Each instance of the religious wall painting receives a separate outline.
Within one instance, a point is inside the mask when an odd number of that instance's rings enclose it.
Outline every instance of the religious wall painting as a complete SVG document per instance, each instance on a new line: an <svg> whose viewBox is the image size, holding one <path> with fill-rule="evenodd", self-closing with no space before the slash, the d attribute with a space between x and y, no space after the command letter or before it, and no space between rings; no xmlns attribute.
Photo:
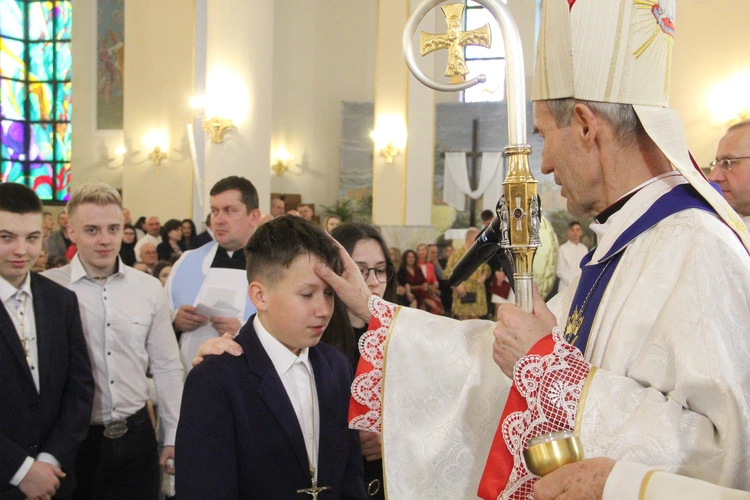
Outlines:
<svg viewBox="0 0 750 500"><path fill-rule="evenodd" d="M368 214L371 215L372 204L373 169L372 140L369 133L374 129L374 104L370 102L342 102L341 113L342 126L341 133L339 176L339 199L344 200L352 200L356 212L355 219L369 219Z"/></svg>
<svg viewBox="0 0 750 500"><path fill-rule="evenodd" d="M71 96L72 61L71 42L72 12L71 2L66 0L49 1L33 0L22 2L15 0L0 0L0 132L0 181L22 183L32 188L41 199L49 203L64 203L70 196L71 124L72 105Z"/></svg>
<svg viewBox="0 0 750 500"><path fill-rule="evenodd" d="M123 126L123 102L124 96L123 88L124 76L124 0L97 0L97 14L96 18L97 26L97 89L96 126L97 130L121 130Z"/></svg>

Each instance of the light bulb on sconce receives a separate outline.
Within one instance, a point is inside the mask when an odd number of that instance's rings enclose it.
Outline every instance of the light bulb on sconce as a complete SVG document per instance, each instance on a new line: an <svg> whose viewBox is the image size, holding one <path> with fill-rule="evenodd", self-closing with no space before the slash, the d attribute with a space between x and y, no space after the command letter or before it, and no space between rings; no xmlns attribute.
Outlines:
<svg viewBox="0 0 750 500"><path fill-rule="evenodd" d="M406 129L403 118L393 116L378 117L376 129L371 132L370 136L374 143L377 153L383 156L386 163L392 164L397 156L403 152L406 142Z"/></svg>
<svg viewBox="0 0 750 500"><path fill-rule="evenodd" d="M168 149L168 133L164 130L151 130L143 137L142 145L149 151L148 158L153 161L154 165L159 166L163 160L167 158L166 152Z"/></svg>
<svg viewBox="0 0 750 500"><path fill-rule="evenodd" d="M271 169L279 176L283 175L287 171L288 171L294 158L291 155L287 150L282 147L278 149L274 156L276 160L271 164Z"/></svg>
<svg viewBox="0 0 750 500"><path fill-rule="evenodd" d="M233 124L231 119L216 116L206 117L206 96L194 96L190 102L190 106L196 116L201 119L201 128L210 135L213 143L222 143L225 133L233 128Z"/></svg>

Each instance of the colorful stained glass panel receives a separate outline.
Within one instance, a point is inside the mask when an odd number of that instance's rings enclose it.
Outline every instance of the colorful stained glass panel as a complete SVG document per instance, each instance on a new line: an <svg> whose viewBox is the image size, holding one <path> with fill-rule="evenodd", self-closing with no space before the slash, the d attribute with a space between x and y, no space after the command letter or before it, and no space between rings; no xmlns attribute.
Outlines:
<svg viewBox="0 0 750 500"><path fill-rule="evenodd" d="M52 105L53 101L52 88L52 84L46 83L35 83L29 85L29 93L30 119L34 121L41 120L50 120L52 116Z"/></svg>
<svg viewBox="0 0 750 500"><path fill-rule="evenodd" d="M71 42L58 42L56 45L57 49L56 62L56 80L71 80L71 67L72 63L71 52Z"/></svg>
<svg viewBox="0 0 750 500"><path fill-rule="evenodd" d="M70 197L70 175L71 167L70 163L55 164L55 177L54 181L55 195L55 199L59 201L67 201Z"/></svg>
<svg viewBox="0 0 750 500"><path fill-rule="evenodd" d="M16 182L25 184L24 179L23 165L18 162L2 161L4 162L0 162L0 181L5 182Z"/></svg>
<svg viewBox="0 0 750 500"><path fill-rule="evenodd" d="M15 120L22 120L26 119L24 104L26 97L26 88L24 83L13 80L0 79L0 110L4 118Z"/></svg>
<svg viewBox="0 0 750 500"><path fill-rule="evenodd" d="M55 138L55 160L69 162L71 158L71 125L67 123L60 123L56 125Z"/></svg>
<svg viewBox="0 0 750 500"><path fill-rule="evenodd" d="M54 114L54 120L61 121L71 121L72 109L71 92L72 86L71 82L61 84L57 84L57 91Z"/></svg>
<svg viewBox="0 0 750 500"><path fill-rule="evenodd" d="M0 76L8 78L25 79L25 65L24 61L25 51L25 47L24 42L5 38L0 41Z"/></svg>
<svg viewBox="0 0 750 500"><path fill-rule="evenodd" d="M1 141L0 152L0 158L5 160L9 159L16 160L23 160L26 158L25 153L25 143L26 131L25 124L22 122L7 120L3 120L0 124L0 137Z"/></svg>
<svg viewBox="0 0 750 500"><path fill-rule="evenodd" d="M54 75L54 67L53 63L54 59L54 44L49 42L42 42L38 43L30 43L28 47L30 60L29 71L29 80L47 81L53 79Z"/></svg>
<svg viewBox="0 0 750 500"><path fill-rule="evenodd" d="M53 10L53 3L45 0L40 2L29 2L28 20L29 22L29 40L51 40L53 36L54 23Z"/></svg>
<svg viewBox="0 0 750 500"><path fill-rule="evenodd" d="M55 4L55 12L57 20L56 40L69 39L71 38L72 19L71 2L67 1L57 1Z"/></svg>
<svg viewBox="0 0 750 500"><path fill-rule="evenodd" d="M23 27L23 2L20 0L0 0L0 35L12 37L20 39L24 38Z"/></svg>
<svg viewBox="0 0 750 500"><path fill-rule="evenodd" d="M29 125L31 134L29 148L29 160L38 160L49 161L53 159L52 134L52 125L48 124L37 124L33 123Z"/></svg>
<svg viewBox="0 0 750 500"><path fill-rule="evenodd" d="M42 200L51 200L53 197L53 172L52 165L48 163L31 163L29 169L30 178L34 180L31 187Z"/></svg>

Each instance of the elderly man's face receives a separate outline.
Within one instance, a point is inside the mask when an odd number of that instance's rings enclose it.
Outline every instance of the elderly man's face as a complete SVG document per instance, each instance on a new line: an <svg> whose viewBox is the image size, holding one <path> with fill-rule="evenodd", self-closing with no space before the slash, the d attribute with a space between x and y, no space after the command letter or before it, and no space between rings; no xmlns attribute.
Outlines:
<svg viewBox="0 0 750 500"><path fill-rule="evenodd" d="M158 238L161 227L160 222L158 217L149 217L145 223L145 227L148 234Z"/></svg>
<svg viewBox="0 0 750 500"><path fill-rule="evenodd" d="M544 139L541 171L545 174L553 174L555 183L561 186L561 195L566 198L568 211L573 215L587 217L596 215L608 205L603 190L604 184L600 167L590 162L582 149L579 126L573 118L570 125L560 128L543 100L533 103L535 131Z"/></svg>
<svg viewBox="0 0 750 500"><path fill-rule="evenodd" d="M718 166L713 168L709 176L710 181L718 183L727 202L741 215L750 217L750 157L733 162L731 171L726 171ZM716 156L717 160L750 156L750 126L746 126L728 133L720 140Z"/></svg>
<svg viewBox="0 0 750 500"><path fill-rule="evenodd" d="M271 201L271 206L270 215L273 217L277 217L281 215L284 215L285 211L285 202L278 198L276 198Z"/></svg>
<svg viewBox="0 0 750 500"><path fill-rule="evenodd" d="M157 260L157 253L156 248L152 243L146 243L141 246L140 251L140 261L146 264L150 268L156 264Z"/></svg>

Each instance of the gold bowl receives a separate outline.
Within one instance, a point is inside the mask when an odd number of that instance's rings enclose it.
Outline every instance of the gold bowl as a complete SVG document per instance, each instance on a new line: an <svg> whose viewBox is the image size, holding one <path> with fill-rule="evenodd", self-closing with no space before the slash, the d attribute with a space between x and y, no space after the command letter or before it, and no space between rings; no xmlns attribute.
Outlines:
<svg viewBox="0 0 750 500"><path fill-rule="evenodd" d="M541 477L564 465L578 461L583 460L583 450L579 438L571 431L561 431L547 434L530 439L527 444L527 449L523 452L525 461L530 472Z"/></svg>

